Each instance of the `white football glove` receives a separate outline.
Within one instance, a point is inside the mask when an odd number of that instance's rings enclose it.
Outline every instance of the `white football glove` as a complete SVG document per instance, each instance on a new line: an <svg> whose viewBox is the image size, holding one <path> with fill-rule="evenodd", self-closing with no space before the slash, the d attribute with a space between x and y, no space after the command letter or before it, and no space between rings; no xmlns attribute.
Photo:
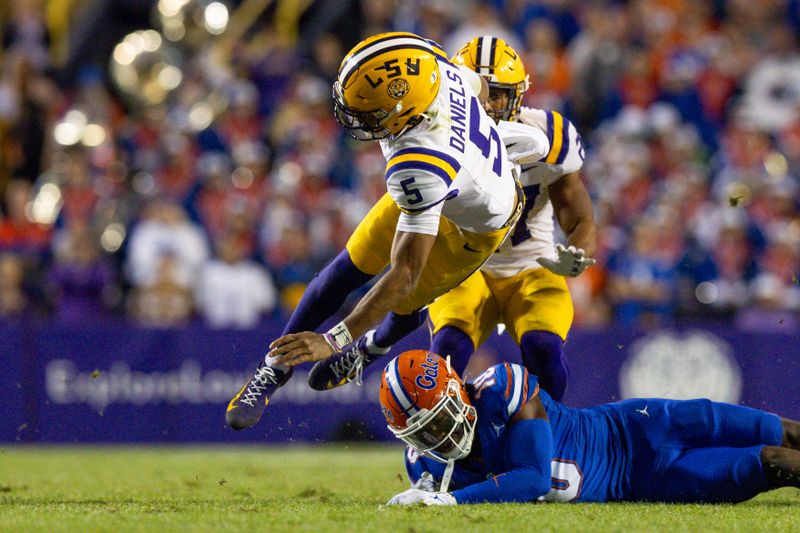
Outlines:
<svg viewBox="0 0 800 533"><path fill-rule="evenodd" d="M433 493L412 487L401 493L394 495L387 503L387 505L412 505L423 502L426 496Z"/></svg>
<svg viewBox="0 0 800 533"><path fill-rule="evenodd" d="M387 505L409 505L422 504L430 506L435 505L456 505L457 503L454 497L451 493L437 492L431 492L415 488L411 488L394 496L387 503Z"/></svg>
<svg viewBox="0 0 800 533"><path fill-rule="evenodd" d="M443 492L436 492L432 493L427 493L426 497L422 500L424 504L430 506L444 506L457 505L457 502L455 498L451 493Z"/></svg>
<svg viewBox="0 0 800 533"><path fill-rule="evenodd" d="M387 503L387 505L411 505L421 503L428 505L454 505L457 503L451 494L443 492L436 492L437 486L432 474L428 472L423 472L421 476L411 488L392 497Z"/></svg>
<svg viewBox="0 0 800 533"><path fill-rule="evenodd" d="M596 260L590 257L586 257L584 250L572 246L566 247L559 243L555 246L558 258L554 261L550 259L541 257L536 259L539 264L556 274L563 276L574 277L579 275L590 266L596 264Z"/></svg>

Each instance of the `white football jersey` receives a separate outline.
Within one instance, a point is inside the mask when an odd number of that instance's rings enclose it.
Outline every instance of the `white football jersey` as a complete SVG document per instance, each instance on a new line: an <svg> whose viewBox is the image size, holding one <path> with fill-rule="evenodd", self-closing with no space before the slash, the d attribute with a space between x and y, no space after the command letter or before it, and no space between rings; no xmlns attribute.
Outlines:
<svg viewBox="0 0 800 533"><path fill-rule="evenodd" d="M511 216L516 204L515 180L505 145L494 122L484 111L478 100L481 82L476 72L439 59L441 81L439 91L423 122L398 137L381 140L381 146L387 161L386 178L388 191L402 212L397 225L397 230L437 235L440 216L445 216L459 227L472 232L484 233L502 228ZM531 136L519 135L522 148L517 146L517 151L527 152L527 157L541 159L549 150L545 136L526 126Z"/></svg>
<svg viewBox="0 0 800 533"><path fill-rule="evenodd" d="M510 277L528 269L542 268L536 261L540 256L556 260L554 237L553 207L549 198L548 187L563 176L579 170L582 166L585 155L580 136L570 121L557 112L523 107L520 112L519 121L546 133L550 147L546 157L539 161L520 160L520 179L526 198L526 205L522 215L511 235L481 269L496 277ZM501 122L501 134L505 135L505 122ZM512 139L503 138L505 144L512 145Z"/></svg>

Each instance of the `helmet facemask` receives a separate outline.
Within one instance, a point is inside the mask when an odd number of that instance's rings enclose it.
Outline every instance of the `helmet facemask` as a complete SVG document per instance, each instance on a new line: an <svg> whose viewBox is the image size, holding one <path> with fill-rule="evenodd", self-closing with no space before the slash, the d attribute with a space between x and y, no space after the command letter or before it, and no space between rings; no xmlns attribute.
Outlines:
<svg viewBox="0 0 800 533"><path fill-rule="evenodd" d="M347 106L344 100L341 85L338 80L334 82L333 89L334 114L337 121L355 140L379 140L393 136L397 137L420 122L425 116L417 115L408 120L399 132L393 133L387 124L397 118L401 118L414 110L403 110L402 102L398 102L391 113L381 109L374 111L356 111Z"/></svg>
<svg viewBox="0 0 800 533"><path fill-rule="evenodd" d="M471 452L477 417L476 408L464 401L460 392L460 383L455 379L449 379L444 396L430 409L422 409L410 417L405 428L399 430L389 426L390 430L399 438L414 448L420 453L441 462L463 459Z"/></svg>
<svg viewBox="0 0 800 533"><path fill-rule="evenodd" d="M489 102L492 109L486 112L496 122L502 120L515 120L518 114L523 94L527 89L527 77L526 81L521 84L511 84L488 81L489 93ZM506 101L505 106L500 110L490 103L499 96L506 96Z"/></svg>
<svg viewBox="0 0 800 533"><path fill-rule="evenodd" d="M388 137L391 133L388 129L382 125L389 116L389 113L384 110L378 110L370 112L355 111L348 107L344 101L341 86L338 80L333 84L333 90L334 114L337 121L352 137L358 140L376 140Z"/></svg>

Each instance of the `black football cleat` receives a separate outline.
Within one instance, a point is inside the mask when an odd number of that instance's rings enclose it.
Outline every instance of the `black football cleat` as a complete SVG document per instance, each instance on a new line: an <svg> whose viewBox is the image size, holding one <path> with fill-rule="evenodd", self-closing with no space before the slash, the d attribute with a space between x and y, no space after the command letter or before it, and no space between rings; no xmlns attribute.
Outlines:
<svg viewBox="0 0 800 533"><path fill-rule="evenodd" d="M274 392L288 381L293 373L293 367L285 371L268 366L262 361L255 373L233 398L228 405L226 413L226 422L229 427L237 431L249 428L259 421Z"/></svg>
<svg viewBox="0 0 800 533"><path fill-rule="evenodd" d="M358 385L362 384L363 369L383 354L373 355L368 352L366 345L366 336L362 336L359 340L344 351L337 353L326 359L315 364L310 371L308 378L309 386L316 390L329 390L343 385L351 381Z"/></svg>

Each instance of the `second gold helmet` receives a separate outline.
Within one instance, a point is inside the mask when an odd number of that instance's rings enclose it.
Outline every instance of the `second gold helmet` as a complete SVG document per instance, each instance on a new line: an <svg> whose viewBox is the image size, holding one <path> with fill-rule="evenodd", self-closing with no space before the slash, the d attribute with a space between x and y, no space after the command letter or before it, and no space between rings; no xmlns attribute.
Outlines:
<svg viewBox="0 0 800 533"><path fill-rule="evenodd" d="M519 54L503 40L492 36L480 36L471 40L460 49L452 59L454 63L463 65L486 78L491 93L506 92L508 97L508 104L502 111L489 114L496 120L515 120L518 114L523 95L529 86L529 78Z"/></svg>

